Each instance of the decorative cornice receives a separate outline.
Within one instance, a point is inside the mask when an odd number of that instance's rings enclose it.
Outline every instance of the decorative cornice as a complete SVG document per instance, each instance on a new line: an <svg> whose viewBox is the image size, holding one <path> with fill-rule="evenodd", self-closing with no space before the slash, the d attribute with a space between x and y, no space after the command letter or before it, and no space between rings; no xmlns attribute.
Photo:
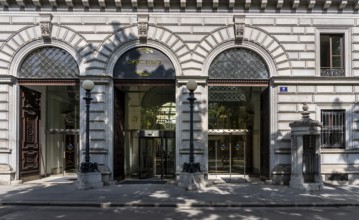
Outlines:
<svg viewBox="0 0 359 220"><path fill-rule="evenodd" d="M30 1L16 0L18 8L8 0L0 0L0 4L3 6L2 10L11 11L15 11L21 13L24 11L34 11L34 6L41 9L42 12L50 12L54 10L72 13L80 12L80 10L89 11L98 11L99 9L103 12L109 11L113 12L117 8L121 8L121 12L126 11L148 12L155 9L157 13L162 10L168 12L168 9L178 12L179 9L182 12L191 12L195 11L198 13L219 11L235 13L240 11L246 13L246 12L261 13L287 13L285 12L293 13L292 9L299 12L324 13L322 12L335 14L339 12L342 13L356 13L359 8L358 0L323 0L319 1L315 0L244 0L230 0L226 1L214 0L209 4L203 0L188 1L188 0L173 1L169 0L148 0L144 1L134 0L129 1L115 0L96 0L92 1L90 6L89 0L67 0L63 1L49 0L34 0ZM76 11L70 10L76 5ZM84 7L81 10L80 6Z"/></svg>
<svg viewBox="0 0 359 220"><path fill-rule="evenodd" d="M302 109L303 109L302 115L302 119L289 123L289 125L291 128L294 127L304 127L302 126L309 127L322 127L322 125L320 121L314 120L310 118L310 112L308 112L309 107L308 106L306 103L303 103Z"/></svg>

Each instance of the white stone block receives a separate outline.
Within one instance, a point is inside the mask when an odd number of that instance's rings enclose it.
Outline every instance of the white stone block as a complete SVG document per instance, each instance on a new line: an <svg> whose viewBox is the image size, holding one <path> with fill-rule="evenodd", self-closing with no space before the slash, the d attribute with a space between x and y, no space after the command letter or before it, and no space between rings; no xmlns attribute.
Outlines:
<svg viewBox="0 0 359 220"><path fill-rule="evenodd" d="M298 60L299 58L299 53L297 52L287 52L287 54L289 58L289 59L294 60Z"/></svg>
<svg viewBox="0 0 359 220"><path fill-rule="evenodd" d="M208 25L212 26L215 25L221 26L225 25L229 24L228 23L227 19L222 17L216 16L217 17L212 17L204 18L203 22L205 26Z"/></svg>
<svg viewBox="0 0 359 220"><path fill-rule="evenodd" d="M297 107L296 104L279 104L277 105L278 111L279 112L295 112L297 111ZM287 127L286 129L288 129Z"/></svg>
<svg viewBox="0 0 359 220"><path fill-rule="evenodd" d="M0 24L9 24L10 22L10 16L0 16Z"/></svg>
<svg viewBox="0 0 359 220"><path fill-rule="evenodd" d="M306 86L300 85L299 87L298 85L297 91L298 89L298 93L315 93L316 89L316 87L314 86Z"/></svg>
<svg viewBox="0 0 359 220"><path fill-rule="evenodd" d="M192 25L194 26L199 25L203 25L204 20L202 19L204 18L198 17L184 17L180 18L180 23L181 25L188 24L192 26Z"/></svg>
<svg viewBox="0 0 359 220"><path fill-rule="evenodd" d="M290 67L285 67L284 69L280 69L276 72L278 73L273 75L284 76L288 76L292 75L292 73L290 69L286 69ZM286 63L284 63L283 62L283 66L286 66ZM280 65L277 66L280 67L282 66L282 65L281 63Z"/></svg>
<svg viewBox="0 0 359 220"><path fill-rule="evenodd" d="M306 66L306 62L304 61L291 61L292 67L295 68L305 68Z"/></svg>
<svg viewBox="0 0 359 220"><path fill-rule="evenodd" d="M355 24L355 20L353 19L342 19L338 18L334 19L330 18L314 18L313 21L313 25L316 26L331 26L335 25L344 26L354 26Z"/></svg>
<svg viewBox="0 0 359 220"><path fill-rule="evenodd" d="M315 57L315 53L313 52L300 52L299 54L299 58L302 60L309 60L313 59L314 61Z"/></svg>
<svg viewBox="0 0 359 220"><path fill-rule="evenodd" d="M278 121L287 122L291 122L297 120L299 120L301 117L302 116L298 113L278 113Z"/></svg>
<svg viewBox="0 0 359 220"><path fill-rule="evenodd" d="M82 24L82 18L79 16L59 16L59 23L62 24Z"/></svg>
<svg viewBox="0 0 359 220"><path fill-rule="evenodd" d="M347 156L344 154L326 154L322 152L322 164L347 164Z"/></svg>
<svg viewBox="0 0 359 220"><path fill-rule="evenodd" d="M207 34L213 32L217 29L219 28L216 26L197 26L192 28L192 32L195 34Z"/></svg>
<svg viewBox="0 0 359 220"><path fill-rule="evenodd" d="M284 27L280 26L282 27L276 26L265 26L267 27L262 27L262 29L263 29L270 34L284 34L286 35L292 33L292 28L290 27ZM292 35L291 35L289 36L294 36Z"/></svg>
<svg viewBox="0 0 359 220"><path fill-rule="evenodd" d="M299 39L300 43L314 43L315 41L315 36L313 35L302 35L298 37L300 38Z"/></svg>
<svg viewBox="0 0 359 220"><path fill-rule="evenodd" d="M8 121L0 121L0 129L5 130L3 129L7 130L9 128ZM3 131L2 131L0 132L5 132Z"/></svg>
<svg viewBox="0 0 359 220"><path fill-rule="evenodd" d="M353 45L352 43L352 48L353 52L358 52L359 50L359 44L354 43Z"/></svg>
<svg viewBox="0 0 359 220"><path fill-rule="evenodd" d="M99 188L103 187L102 177L100 172L96 172L82 173L79 172L77 175L77 189L83 190L95 188Z"/></svg>
<svg viewBox="0 0 359 220"><path fill-rule="evenodd" d="M353 91L353 87L351 86L347 86L341 85L343 86L335 86L335 92L340 93L352 93Z"/></svg>
<svg viewBox="0 0 359 220"><path fill-rule="evenodd" d="M31 16L14 16L12 17L11 18L11 22L14 24L18 24L16 23L23 24L35 24L35 17Z"/></svg>
<svg viewBox="0 0 359 220"><path fill-rule="evenodd" d="M310 103L314 100L312 100L312 95L304 95L300 94L302 95L279 95L278 98L278 103L304 103L302 102Z"/></svg>
<svg viewBox="0 0 359 220"><path fill-rule="evenodd" d="M159 25L178 25L180 21L181 20L177 17L169 17L164 15L156 18L156 23Z"/></svg>
<svg viewBox="0 0 359 220"><path fill-rule="evenodd" d="M8 132L6 131L1 131L0 134L0 139L8 139L9 137L8 136ZM2 120L4 119L1 119L2 114L0 111L0 119Z"/></svg>
<svg viewBox="0 0 359 220"><path fill-rule="evenodd" d="M334 86L317 86L317 92L320 93L333 93L334 91Z"/></svg>
<svg viewBox="0 0 359 220"><path fill-rule="evenodd" d="M273 18L266 18L262 17L264 18L252 18L251 21L252 25L256 26L263 25L274 25L275 23L275 19Z"/></svg>
<svg viewBox="0 0 359 220"><path fill-rule="evenodd" d="M277 18L276 21L276 25L286 25L290 26L295 25L295 27L298 23L299 22L297 18L292 18L286 17L288 18Z"/></svg>
<svg viewBox="0 0 359 220"><path fill-rule="evenodd" d="M293 69L292 71L292 75L295 76L315 76L316 72L315 73L315 69Z"/></svg>
<svg viewBox="0 0 359 220"><path fill-rule="evenodd" d="M309 43L305 44L305 49L308 53L310 51L315 52L316 48L314 43Z"/></svg>
<svg viewBox="0 0 359 220"><path fill-rule="evenodd" d="M314 101L318 103L354 103L356 99L355 100L355 95L342 95L334 94L332 95L314 95Z"/></svg>
<svg viewBox="0 0 359 220"><path fill-rule="evenodd" d="M83 16L82 19L83 24L105 24L106 22L106 17L96 16Z"/></svg>
<svg viewBox="0 0 359 220"><path fill-rule="evenodd" d="M297 52L305 51L306 49L305 44L292 43L288 44L289 43L282 43L284 44L280 44L285 48L286 51L299 51Z"/></svg>
<svg viewBox="0 0 359 220"><path fill-rule="evenodd" d="M306 68L309 68L314 69L316 66L316 62L314 61L305 61L306 65Z"/></svg>
<svg viewBox="0 0 359 220"><path fill-rule="evenodd" d="M297 43L298 41L299 40L297 35L275 35L275 38L282 43Z"/></svg>

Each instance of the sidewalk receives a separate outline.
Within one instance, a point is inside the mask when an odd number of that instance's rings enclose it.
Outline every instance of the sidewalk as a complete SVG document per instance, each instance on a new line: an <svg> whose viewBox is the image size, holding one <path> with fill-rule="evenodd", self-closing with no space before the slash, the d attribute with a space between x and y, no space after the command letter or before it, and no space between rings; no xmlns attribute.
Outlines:
<svg viewBox="0 0 359 220"><path fill-rule="evenodd" d="M359 206L359 186L335 186L325 185L323 191L309 192L292 189L286 186L273 185L258 181L248 182L239 177L232 177L229 183L229 177L224 178L227 182L222 181L209 187L194 191L188 191L175 185L174 183L156 184L148 184L148 182L144 182L140 184L118 184L97 189L83 190L76 189L75 180L77 176L52 176L49 177L15 186L0 186L0 205L67 206L96 207L123 207L127 206L150 207L314 207L329 207L352 206Z"/></svg>

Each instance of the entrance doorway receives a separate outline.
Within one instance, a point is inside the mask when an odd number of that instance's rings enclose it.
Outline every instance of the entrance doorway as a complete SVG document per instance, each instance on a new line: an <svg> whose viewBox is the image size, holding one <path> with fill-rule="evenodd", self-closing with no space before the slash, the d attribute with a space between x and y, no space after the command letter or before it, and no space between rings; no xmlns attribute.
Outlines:
<svg viewBox="0 0 359 220"><path fill-rule="evenodd" d="M174 140L175 136L175 131L146 130L138 131L139 139L139 179L147 178L158 177L162 179L167 178L174 178L175 174L175 144Z"/></svg>
<svg viewBox="0 0 359 220"><path fill-rule="evenodd" d="M260 175L262 163L261 160L261 137L267 133L262 130L261 117L261 111L262 107L261 98L266 87L220 86L209 86L209 108L208 153L209 157L208 159L209 173L222 174Z"/></svg>
<svg viewBox="0 0 359 220"><path fill-rule="evenodd" d="M79 88L75 81L66 85L58 86L54 86L46 85L46 82L40 82L36 85L33 83L27 83L22 79L20 90L20 115L21 119L20 126L20 168L19 176L22 181L27 181L53 174L60 174L76 172L79 164Z"/></svg>
<svg viewBox="0 0 359 220"><path fill-rule="evenodd" d="M166 85L149 85L143 86L135 85L119 86L115 88L116 94L114 119L115 123L114 169L116 172L115 178L119 180L126 179L141 179L157 177L163 179L175 177L175 125L176 119L175 88L170 81L172 86Z"/></svg>
<svg viewBox="0 0 359 220"><path fill-rule="evenodd" d="M20 92L20 154L20 178L24 181L36 179L40 178L40 161L41 153L39 135L39 122L41 114L40 103L41 93L34 90L29 89L25 87L21 87Z"/></svg>
<svg viewBox="0 0 359 220"><path fill-rule="evenodd" d="M211 173L238 174L242 174L246 175L246 163L248 159L247 150L247 140L248 130L244 129L212 129L208 131L209 139L209 159L208 157L209 165L209 172Z"/></svg>

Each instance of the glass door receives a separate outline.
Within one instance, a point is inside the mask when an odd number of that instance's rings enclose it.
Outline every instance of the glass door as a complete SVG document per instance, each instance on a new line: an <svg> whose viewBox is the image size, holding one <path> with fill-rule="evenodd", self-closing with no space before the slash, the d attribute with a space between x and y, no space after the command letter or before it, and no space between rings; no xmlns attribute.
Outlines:
<svg viewBox="0 0 359 220"><path fill-rule="evenodd" d="M139 141L139 177L140 179L153 177L155 173L155 166L154 168L155 162L155 155L156 139L150 138L140 138Z"/></svg>
<svg viewBox="0 0 359 220"><path fill-rule="evenodd" d="M141 130L143 131L139 131L139 178L141 179L145 178L160 177L161 179L166 178L173 178L175 175L175 140L174 142L175 132L173 131L145 130Z"/></svg>
<svg viewBox="0 0 359 220"><path fill-rule="evenodd" d="M222 129L220 130L209 130L209 172L219 174L246 174L246 138L247 130Z"/></svg>

